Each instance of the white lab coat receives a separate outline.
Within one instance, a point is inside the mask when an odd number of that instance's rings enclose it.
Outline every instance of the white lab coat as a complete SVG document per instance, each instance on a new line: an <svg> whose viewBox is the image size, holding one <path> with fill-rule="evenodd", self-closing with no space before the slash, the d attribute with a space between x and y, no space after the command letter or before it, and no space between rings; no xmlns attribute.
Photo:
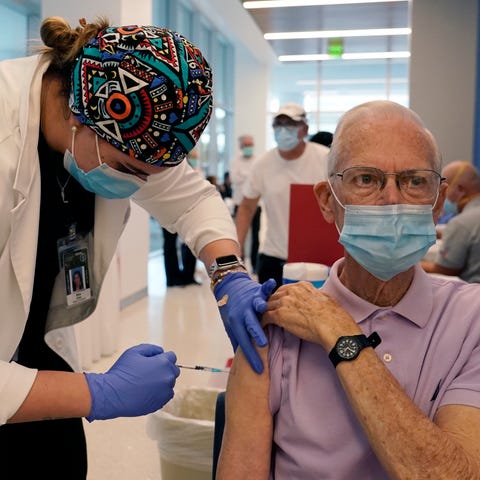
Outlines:
<svg viewBox="0 0 480 480"><path fill-rule="evenodd" d="M39 221L40 193L40 172L37 148L40 124L40 97L42 77L48 66L47 60L39 55L0 62L0 323L0 425L13 415L25 399L36 377L36 370L23 367L12 361L24 330L32 296ZM150 178L133 199L167 228L178 233L196 254L207 244L222 237L236 240L236 230L229 213L216 189L185 162ZM110 200L96 196L94 234L89 236L90 248L93 253L93 279L91 284L94 297L98 299L98 294L130 212L130 199ZM75 370L79 369L73 325L89 316L96 307L95 301L66 309L62 282L59 275L56 280L47 321L46 343Z"/></svg>

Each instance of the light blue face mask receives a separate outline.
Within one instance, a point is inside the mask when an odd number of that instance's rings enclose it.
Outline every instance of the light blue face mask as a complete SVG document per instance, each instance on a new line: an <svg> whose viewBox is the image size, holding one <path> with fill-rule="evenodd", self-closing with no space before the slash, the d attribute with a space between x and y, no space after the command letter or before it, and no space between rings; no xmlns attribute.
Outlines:
<svg viewBox="0 0 480 480"><path fill-rule="evenodd" d="M436 234L431 205L409 205L398 204L377 206L365 205L345 205L344 227L341 232L339 241L350 255L371 274L384 281L389 280L398 274L407 270L423 258L429 247L436 242Z"/></svg>
<svg viewBox="0 0 480 480"><path fill-rule="evenodd" d="M97 154L99 162L99 166L86 173L81 169L76 162L74 155L74 143L76 128L72 128L72 152L66 150L64 156L64 167L85 189L108 199L118 199L130 197L133 194L146 182L134 175L121 172L112 168L101 160L98 144L98 137L95 135Z"/></svg>
<svg viewBox="0 0 480 480"><path fill-rule="evenodd" d="M457 205L451 201L447 198L446 197L443 206L443 214L446 215L454 215L458 214Z"/></svg>
<svg viewBox="0 0 480 480"><path fill-rule="evenodd" d="M243 156L248 158L253 156L254 151L254 147L252 146L246 146L242 148L242 152Z"/></svg>
<svg viewBox="0 0 480 480"><path fill-rule="evenodd" d="M274 137L279 149L283 151L288 151L293 149L300 143L300 139L298 137L298 133L299 127L292 127L280 126L274 128Z"/></svg>
<svg viewBox="0 0 480 480"><path fill-rule="evenodd" d="M350 255L371 274L384 281L389 280L400 273L407 270L423 258L429 247L436 242L436 233L432 212L438 198L438 192L433 206L429 204L416 205L406 204L382 205L343 205L338 198L328 178L328 183L333 196L337 202L345 211L343 228L340 234L339 241Z"/></svg>

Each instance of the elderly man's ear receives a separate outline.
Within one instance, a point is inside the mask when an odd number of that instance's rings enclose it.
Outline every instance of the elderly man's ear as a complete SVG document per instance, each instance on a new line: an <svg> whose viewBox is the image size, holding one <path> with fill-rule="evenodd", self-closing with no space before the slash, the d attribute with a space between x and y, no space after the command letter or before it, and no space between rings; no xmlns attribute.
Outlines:
<svg viewBox="0 0 480 480"><path fill-rule="evenodd" d="M332 203L334 200L328 182L324 181L317 183L314 187L314 193L324 218L328 223L334 223L334 215L332 209Z"/></svg>

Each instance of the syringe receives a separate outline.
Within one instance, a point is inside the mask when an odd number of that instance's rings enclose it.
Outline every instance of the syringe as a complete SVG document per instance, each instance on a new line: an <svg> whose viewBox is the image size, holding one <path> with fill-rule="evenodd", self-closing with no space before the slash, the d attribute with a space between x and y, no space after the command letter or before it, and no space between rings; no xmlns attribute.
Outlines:
<svg viewBox="0 0 480 480"><path fill-rule="evenodd" d="M215 368L204 366L197 365L193 366L190 366L178 364L176 365L180 368L205 371L216 373L229 373L229 371L223 369Z"/></svg>

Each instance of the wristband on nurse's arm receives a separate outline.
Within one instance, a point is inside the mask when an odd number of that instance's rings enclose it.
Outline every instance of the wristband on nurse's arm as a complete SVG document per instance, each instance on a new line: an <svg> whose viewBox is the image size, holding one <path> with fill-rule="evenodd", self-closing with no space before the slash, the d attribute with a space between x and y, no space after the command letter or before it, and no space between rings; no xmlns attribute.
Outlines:
<svg viewBox="0 0 480 480"><path fill-rule="evenodd" d="M215 277L215 273L218 272L230 270L234 269L238 267L246 270L243 262L241 258L236 255L227 255L225 256L217 257L214 261L210 266L208 270L208 273L212 281Z"/></svg>
<svg viewBox="0 0 480 480"><path fill-rule="evenodd" d="M247 272L246 271L245 267L240 266L226 270L220 271L215 273L211 280L210 286L212 291L214 291L215 287L222 282L225 277L233 273L243 272Z"/></svg>

